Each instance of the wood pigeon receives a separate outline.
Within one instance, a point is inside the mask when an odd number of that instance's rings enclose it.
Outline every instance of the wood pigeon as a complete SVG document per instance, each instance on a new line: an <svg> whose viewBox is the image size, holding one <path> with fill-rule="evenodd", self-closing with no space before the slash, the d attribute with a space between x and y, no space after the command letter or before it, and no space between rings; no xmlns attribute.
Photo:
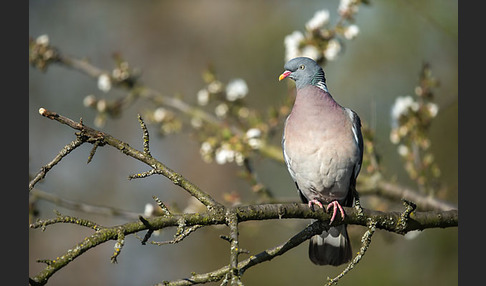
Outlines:
<svg viewBox="0 0 486 286"><path fill-rule="evenodd" d="M312 209L314 204L322 208L323 204L327 204L326 212L333 208L333 214L329 224L332 225L338 211L343 219L345 214L341 206L352 206L355 193L356 180L361 168L363 152L363 143L360 118L355 112L338 104L328 91L324 71L314 60L304 57L297 57L287 62L284 67L285 71L279 76L279 80L289 77L295 81L297 93L293 107L285 123L282 145L284 158L290 174L296 185L303 202L308 204ZM318 265L340 265L351 260L352 254L350 242L345 224L337 226L331 226L320 235L316 235L311 238L309 248L309 256L311 261Z"/></svg>

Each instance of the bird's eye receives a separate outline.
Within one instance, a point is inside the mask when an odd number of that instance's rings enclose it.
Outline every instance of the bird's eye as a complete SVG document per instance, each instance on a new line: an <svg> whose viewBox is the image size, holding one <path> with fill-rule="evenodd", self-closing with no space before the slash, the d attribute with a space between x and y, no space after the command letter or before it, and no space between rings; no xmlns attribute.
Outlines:
<svg viewBox="0 0 486 286"><path fill-rule="evenodd" d="M299 69L300 68L302 70L306 69L305 68L305 65L300 65Z"/></svg>

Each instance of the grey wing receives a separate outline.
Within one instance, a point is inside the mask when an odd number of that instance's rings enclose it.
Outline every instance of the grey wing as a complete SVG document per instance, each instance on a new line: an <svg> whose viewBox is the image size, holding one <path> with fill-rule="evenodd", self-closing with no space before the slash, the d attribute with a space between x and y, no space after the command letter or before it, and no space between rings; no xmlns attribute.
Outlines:
<svg viewBox="0 0 486 286"><path fill-rule="evenodd" d="M283 154L284 160L288 169L289 173L294 181L296 184L295 173L291 168L291 160L288 156L285 150L285 131L282 138L281 146L282 145ZM286 122L284 123L286 123L289 117L287 117ZM285 126L287 124L283 125Z"/></svg>
<svg viewBox="0 0 486 286"><path fill-rule="evenodd" d="M359 156L354 168L354 180L352 180L353 185L355 185L358 176L361 168L363 156L363 139L361 129L361 121L359 117L355 112L348 108L345 108L346 111L351 120L352 124L352 130L355 141L358 147L359 154L357 155Z"/></svg>
<svg viewBox="0 0 486 286"><path fill-rule="evenodd" d="M350 191L348 192L348 196L345 203L346 206L351 206L354 204L354 200L359 198L356 188L356 181L360 171L362 163L363 155L363 139L361 129L361 122L359 116L353 111L351 109L345 108L350 119L352 123L352 127L353 137L358 148L358 159L355 164L353 171L353 175L355 175L351 178L350 185Z"/></svg>

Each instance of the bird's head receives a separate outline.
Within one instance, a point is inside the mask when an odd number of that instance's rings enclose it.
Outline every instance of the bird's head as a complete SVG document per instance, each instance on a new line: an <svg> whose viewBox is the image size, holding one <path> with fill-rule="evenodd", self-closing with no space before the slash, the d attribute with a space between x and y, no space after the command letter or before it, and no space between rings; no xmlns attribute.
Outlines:
<svg viewBox="0 0 486 286"><path fill-rule="evenodd" d="M283 80L283 79L288 77L296 82L296 88L299 89L304 87L308 85L313 85L323 89L327 91L325 75L321 67L313 60L309 58L305 57L298 57L288 61L284 66L285 71L279 76L279 81Z"/></svg>

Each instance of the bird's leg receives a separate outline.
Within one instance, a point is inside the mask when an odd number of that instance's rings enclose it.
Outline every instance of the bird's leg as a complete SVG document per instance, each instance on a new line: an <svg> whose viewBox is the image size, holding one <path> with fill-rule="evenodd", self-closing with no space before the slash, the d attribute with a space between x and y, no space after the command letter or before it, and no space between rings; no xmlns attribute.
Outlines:
<svg viewBox="0 0 486 286"><path fill-rule="evenodd" d="M332 224L336 216L338 208L341 214L343 220L345 216L345 214L343 209L341 206L338 201L333 201L327 205L326 209L327 213L332 206L333 208L333 213L329 224Z"/></svg>
<svg viewBox="0 0 486 286"><path fill-rule="evenodd" d="M314 210L313 205L315 204L319 206L321 207L319 208L323 208L323 206L321 202L315 199L311 200L309 200L308 203L309 209L310 207L313 211Z"/></svg>

